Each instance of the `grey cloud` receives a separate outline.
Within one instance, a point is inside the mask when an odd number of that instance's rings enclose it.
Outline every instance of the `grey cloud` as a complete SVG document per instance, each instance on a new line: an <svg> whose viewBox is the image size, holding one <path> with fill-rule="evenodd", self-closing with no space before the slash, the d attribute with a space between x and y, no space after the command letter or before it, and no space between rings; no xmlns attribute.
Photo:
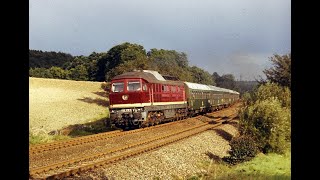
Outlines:
<svg viewBox="0 0 320 180"><path fill-rule="evenodd" d="M60 51L77 55L89 55L92 51L105 52L115 45L126 41L143 45L147 50L154 48L170 49L187 52L190 63L211 71L227 72L232 70L236 73L241 73L239 68L232 67L238 63L243 64L251 59L240 58L231 58L235 52L244 52L248 54L267 54L271 57L273 53L287 53L291 48L291 0L271 0L267 1L245 0L214 1L210 0L160 0L156 1L144 0L121 0L117 1L103 0L54 0L29 0L29 7L29 40L29 45L31 49ZM257 66L247 65L251 69L263 66L262 61L257 61ZM258 74L253 69L251 73Z"/></svg>

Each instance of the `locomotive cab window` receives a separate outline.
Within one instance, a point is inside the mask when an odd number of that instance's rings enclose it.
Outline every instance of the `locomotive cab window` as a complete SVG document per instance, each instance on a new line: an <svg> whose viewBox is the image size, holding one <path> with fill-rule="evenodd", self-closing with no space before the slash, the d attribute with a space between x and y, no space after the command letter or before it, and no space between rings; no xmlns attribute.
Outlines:
<svg viewBox="0 0 320 180"><path fill-rule="evenodd" d="M129 81L127 85L127 90L130 91L141 91L141 85L139 81Z"/></svg>
<svg viewBox="0 0 320 180"><path fill-rule="evenodd" d="M112 84L112 90L111 88L112 92L123 92L124 88L124 83L122 82L117 82Z"/></svg>
<svg viewBox="0 0 320 180"><path fill-rule="evenodd" d="M142 85L142 87L143 91L147 91L147 86L144 82Z"/></svg>

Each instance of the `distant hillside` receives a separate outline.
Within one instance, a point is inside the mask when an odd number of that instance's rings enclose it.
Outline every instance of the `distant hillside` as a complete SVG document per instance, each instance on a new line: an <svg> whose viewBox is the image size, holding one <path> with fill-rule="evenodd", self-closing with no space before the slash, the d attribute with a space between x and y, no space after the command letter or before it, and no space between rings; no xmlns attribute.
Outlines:
<svg viewBox="0 0 320 180"><path fill-rule="evenodd" d="M29 50L29 67L32 68L36 68L34 67L41 68L49 68L53 66L60 67L62 68L66 62L70 62L74 57L72 55L65 53L59 52L55 52L53 51L49 52L38 50Z"/></svg>

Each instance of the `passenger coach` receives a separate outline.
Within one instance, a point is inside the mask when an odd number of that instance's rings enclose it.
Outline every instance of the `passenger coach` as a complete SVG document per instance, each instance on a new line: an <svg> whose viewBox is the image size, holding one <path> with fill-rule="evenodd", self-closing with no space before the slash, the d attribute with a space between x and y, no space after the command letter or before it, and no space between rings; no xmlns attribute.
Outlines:
<svg viewBox="0 0 320 180"><path fill-rule="evenodd" d="M239 93L235 91L210 85L198 84L197 83L185 82L186 96L187 98L189 115L191 115L191 116L195 114L211 112L215 110L218 110L229 106L239 99Z"/></svg>

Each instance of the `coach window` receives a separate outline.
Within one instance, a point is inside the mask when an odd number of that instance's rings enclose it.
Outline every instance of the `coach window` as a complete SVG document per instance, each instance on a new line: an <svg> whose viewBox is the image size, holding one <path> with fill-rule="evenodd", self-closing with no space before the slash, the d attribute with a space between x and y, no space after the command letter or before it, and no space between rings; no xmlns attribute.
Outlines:
<svg viewBox="0 0 320 180"><path fill-rule="evenodd" d="M141 85L139 81L129 81L127 86L127 90L130 91L141 91Z"/></svg>
<svg viewBox="0 0 320 180"><path fill-rule="evenodd" d="M123 92L124 88L124 83L122 82L117 82L112 84L112 90L111 88L112 92Z"/></svg>

